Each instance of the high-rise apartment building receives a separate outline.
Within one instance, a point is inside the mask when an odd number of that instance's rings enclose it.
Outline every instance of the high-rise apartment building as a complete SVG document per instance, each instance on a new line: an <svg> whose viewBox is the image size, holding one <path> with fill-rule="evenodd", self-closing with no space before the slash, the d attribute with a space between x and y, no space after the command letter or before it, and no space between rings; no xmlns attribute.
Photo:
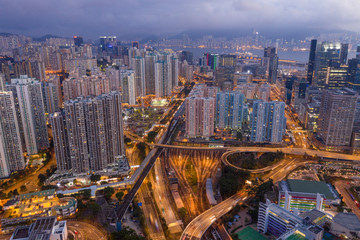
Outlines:
<svg viewBox="0 0 360 240"><path fill-rule="evenodd" d="M18 121L15 109L15 104L12 92L0 91L0 178L8 177L12 171L15 171L24 169L25 165L21 140Z"/></svg>
<svg viewBox="0 0 360 240"><path fill-rule="evenodd" d="M137 56L133 58L132 59L132 65L134 70L135 86L135 92L136 98L138 97L142 97L146 95L145 74L145 60L143 57Z"/></svg>
<svg viewBox="0 0 360 240"><path fill-rule="evenodd" d="M280 143L282 142L282 138L285 132L286 127L285 108L285 103L283 102L271 101L273 102L265 102L262 100L257 100L253 102L253 107L251 115L250 125L251 129L251 135L250 139L254 142L263 142Z"/></svg>
<svg viewBox="0 0 360 240"><path fill-rule="evenodd" d="M50 123L52 128L54 148L57 164L57 170L62 173L70 171L72 169L72 165L70 159L70 152L69 143L67 137L67 130L63 112L56 112L52 114L50 114Z"/></svg>
<svg viewBox="0 0 360 240"><path fill-rule="evenodd" d="M324 90L322 95L319 118L318 123L319 127L318 132L324 144L328 146L349 146L351 139L351 135L353 128L354 119L357 100L359 96L355 91L348 89L343 89L339 90Z"/></svg>
<svg viewBox="0 0 360 240"><path fill-rule="evenodd" d="M122 101L123 103L127 103L130 105L135 105L136 103L135 81L135 75L134 71L130 70L121 70L122 91Z"/></svg>
<svg viewBox="0 0 360 240"><path fill-rule="evenodd" d="M0 73L0 91L5 91L5 74Z"/></svg>
<svg viewBox="0 0 360 240"><path fill-rule="evenodd" d="M60 101L59 99L57 86L50 82L41 82L43 99L44 104L45 108L45 112L49 114L56 112L60 110Z"/></svg>
<svg viewBox="0 0 360 240"><path fill-rule="evenodd" d="M171 69L169 69L167 61L161 60L160 60L155 63L155 93L156 97L160 98L163 97L170 96L171 92L171 79L169 78L171 74L169 71Z"/></svg>
<svg viewBox="0 0 360 240"><path fill-rule="evenodd" d="M123 135L123 126L121 102L121 96L120 92L113 91L96 97L79 98L65 102L63 113L54 113L50 118L54 128L54 145L55 145L58 168L66 172L70 167L74 173L89 173L95 171L102 171L116 165L116 160L118 156L125 156L125 149ZM63 150L67 145L69 150Z"/></svg>
<svg viewBox="0 0 360 240"><path fill-rule="evenodd" d="M152 53L145 55L145 82L146 94L149 95L155 95L155 70L156 54Z"/></svg>
<svg viewBox="0 0 360 240"><path fill-rule="evenodd" d="M241 129L248 109L246 104L245 106L245 98L244 94L243 94L238 91L234 91L230 92L221 92L217 93L216 98L216 127L219 129L231 129L236 130Z"/></svg>
<svg viewBox="0 0 360 240"><path fill-rule="evenodd" d="M185 101L186 133L187 137L201 137L208 138L213 136L214 132L215 110L215 98L197 96L188 97Z"/></svg>
<svg viewBox="0 0 360 240"><path fill-rule="evenodd" d="M7 86L7 90L12 91L14 98L17 115L19 124L20 134L23 146L26 146L26 150L29 155L36 154L39 150L49 148L49 143L46 123L45 114L45 109L43 99L41 83L32 78L29 78L25 75L21 75L19 79L12 79L11 84Z"/></svg>

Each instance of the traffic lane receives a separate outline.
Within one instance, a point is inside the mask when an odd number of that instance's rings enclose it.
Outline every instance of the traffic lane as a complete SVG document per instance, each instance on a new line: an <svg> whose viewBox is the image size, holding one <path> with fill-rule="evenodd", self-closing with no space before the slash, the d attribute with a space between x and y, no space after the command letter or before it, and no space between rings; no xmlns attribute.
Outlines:
<svg viewBox="0 0 360 240"><path fill-rule="evenodd" d="M336 190L340 193L343 198L343 200L346 204L347 206L351 208L354 214L356 214L360 219L360 211L359 207L357 207L355 202L352 199L349 194L350 192L350 185L343 181L338 181L334 183Z"/></svg>
<svg viewBox="0 0 360 240"><path fill-rule="evenodd" d="M9 240L11 238L12 234L8 234L4 235L0 235L0 240Z"/></svg>
<svg viewBox="0 0 360 240"><path fill-rule="evenodd" d="M246 198L242 197L244 193L242 192L240 193L235 195L227 199L213 207L201 214L190 223L186 228L182 235L183 237L187 236L191 239L200 239L204 233L211 225L215 221L220 218L229 211L239 202L245 199Z"/></svg>
<svg viewBox="0 0 360 240"><path fill-rule="evenodd" d="M92 225L88 223L78 221L74 221L70 220L72 221L67 221L67 226L69 231L71 231L76 234L75 235L75 239L84 240L103 240L107 239L107 236L99 229L93 225Z"/></svg>

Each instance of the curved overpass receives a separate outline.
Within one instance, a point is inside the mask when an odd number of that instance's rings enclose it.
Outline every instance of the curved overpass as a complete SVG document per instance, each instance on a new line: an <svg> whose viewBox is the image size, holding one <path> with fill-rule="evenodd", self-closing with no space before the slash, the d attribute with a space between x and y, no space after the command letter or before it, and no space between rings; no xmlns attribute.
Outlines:
<svg viewBox="0 0 360 240"><path fill-rule="evenodd" d="M360 161L360 156L356 155L352 155L332 152L323 151L306 149L300 148L282 148L260 147L217 147L219 148L213 147L199 147L179 146L175 145L157 144L153 144L154 147L158 147L175 149L194 150L220 150L229 151L252 152L272 152L274 153L280 151L286 154L297 155L304 155L306 154L310 156L316 156L325 158L345 160L354 161Z"/></svg>
<svg viewBox="0 0 360 240"><path fill-rule="evenodd" d="M211 226L213 222L220 218L232 209L238 202L246 200L245 193L241 192L225 200L211 208L199 215L189 223L183 232L180 239L183 240L195 240L199 239L200 240L203 235L207 229Z"/></svg>
<svg viewBox="0 0 360 240"><path fill-rule="evenodd" d="M225 165L230 166L236 169L241 170L247 171L254 174L266 172L274 169L278 167L282 164L282 161L280 161L277 163L273 165L269 166L259 169L245 169L237 166L229 162L227 157L232 154L240 152L241 151L227 151L229 152L225 152L221 157L221 160Z"/></svg>

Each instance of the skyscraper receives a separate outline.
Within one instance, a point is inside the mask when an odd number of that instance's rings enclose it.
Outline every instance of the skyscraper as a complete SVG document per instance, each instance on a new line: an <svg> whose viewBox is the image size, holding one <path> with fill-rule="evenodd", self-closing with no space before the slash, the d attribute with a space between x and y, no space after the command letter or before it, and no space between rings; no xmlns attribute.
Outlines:
<svg viewBox="0 0 360 240"><path fill-rule="evenodd" d="M0 73L0 91L5 91L5 74Z"/></svg>
<svg viewBox="0 0 360 240"><path fill-rule="evenodd" d="M116 36L101 36L100 39L100 47L102 51L113 52L115 48L117 45L117 40Z"/></svg>
<svg viewBox="0 0 360 240"><path fill-rule="evenodd" d="M52 114L50 114L50 123L52 128L53 136L54 149L57 163L57 169L60 173L64 173L69 171L72 169L72 165L70 159L70 153L69 144L67 136L67 130L63 112L56 112Z"/></svg>
<svg viewBox="0 0 360 240"><path fill-rule="evenodd" d="M22 139L22 144L26 146L27 153L30 155L38 153L39 150L48 148L49 146L48 136L46 123L45 116L45 109L44 105L42 92L41 83L32 78L29 78L25 75L21 75L19 79L12 79L11 84L7 86L7 89L13 93L17 114L19 124L20 128L20 135Z"/></svg>
<svg viewBox="0 0 360 240"><path fill-rule="evenodd" d="M306 90L308 86L308 84L306 80L302 79L298 79L294 81L294 85L293 83L291 94L292 92L291 99L291 104L293 108L294 108L296 112L299 112L300 108L300 104L305 103L307 102L306 95Z"/></svg>
<svg viewBox="0 0 360 240"><path fill-rule="evenodd" d="M0 91L0 178L8 177L12 171L16 171L21 170L25 168L25 164L22 150L22 146L19 128L19 125L15 109L15 104L12 92Z"/></svg>
<svg viewBox="0 0 360 240"><path fill-rule="evenodd" d="M83 38L79 36L75 36L73 37L75 46L80 47L83 43Z"/></svg>
<svg viewBox="0 0 360 240"><path fill-rule="evenodd" d="M136 98L141 96L142 97L146 95L145 82L145 61L143 57L142 57L137 56L132 59L133 64L132 65L134 70L135 84L135 92Z"/></svg>
<svg viewBox="0 0 360 240"><path fill-rule="evenodd" d="M264 49L263 66L265 66L267 70L268 80L271 83L276 83L278 66L278 62L277 49L273 47L268 47Z"/></svg>
<svg viewBox="0 0 360 240"><path fill-rule="evenodd" d="M341 64L346 61L347 55L347 49L346 45L338 43L321 42L317 42L314 39L311 43L310 55L309 60L308 76L308 80L313 86L318 87L325 88L327 84L327 76L330 65L336 63ZM315 56L313 56L314 52L314 45L316 43Z"/></svg>
<svg viewBox="0 0 360 240"><path fill-rule="evenodd" d="M170 62L171 74L171 90L175 87L179 86L178 85L179 69L179 64L178 59L175 55L170 58Z"/></svg>
<svg viewBox="0 0 360 240"><path fill-rule="evenodd" d="M359 93L360 93L360 45L358 45L357 49L356 58L350 59L348 62L348 72L347 83L347 87L353 89Z"/></svg>
<svg viewBox="0 0 360 240"><path fill-rule="evenodd" d="M135 105L136 103L135 83L135 79L134 75L135 75L134 71L130 70L121 70L122 91L122 95L123 103L127 103L131 105Z"/></svg>
<svg viewBox="0 0 360 240"><path fill-rule="evenodd" d="M154 53L150 53L145 56L145 81L146 93L147 95L152 94L150 95L155 95L155 68L156 56Z"/></svg>
<svg viewBox="0 0 360 240"><path fill-rule="evenodd" d="M317 40L316 39L312 39L314 40L311 40L310 52L309 57L308 69L307 76L307 80L311 86L311 84L312 84L314 72L315 60L317 44Z"/></svg>
<svg viewBox="0 0 360 240"><path fill-rule="evenodd" d="M247 105L245 105L245 98L244 94L243 94L238 91L231 92L221 92L217 93L216 98L216 127L219 129L225 129L225 128L234 130L241 129L244 118L247 114Z"/></svg>
<svg viewBox="0 0 360 240"><path fill-rule="evenodd" d="M218 56L219 58L218 54L214 54L206 53L205 52L203 62L205 66L209 66L211 70L216 70L216 69L218 65Z"/></svg>
<svg viewBox="0 0 360 240"><path fill-rule="evenodd" d="M330 146L349 146L350 144L353 127L356 106L357 100L359 96L355 91L348 89L343 89L341 90L324 90L322 95L319 118L318 122L319 128L318 132L325 145Z"/></svg>
<svg viewBox="0 0 360 240"><path fill-rule="evenodd" d="M132 47L135 48L139 49L139 42L137 41L133 41L132 43Z"/></svg>
<svg viewBox="0 0 360 240"><path fill-rule="evenodd" d="M60 103L58 93L57 87L52 83L50 82L41 82L43 99L45 108L45 112L49 114L59 111L60 107Z"/></svg>
<svg viewBox="0 0 360 240"><path fill-rule="evenodd" d="M160 98L163 97L170 96L171 92L171 79L169 79L169 69L167 61L161 60L160 60L155 63L155 93L156 97Z"/></svg>
<svg viewBox="0 0 360 240"><path fill-rule="evenodd" d="M89 173L95 171L105 170L112 166L116 165L116 159L120 156L125 156L125 149L123 135L123 124L120 92L113 91L96 97L80 98L68 101L64 103L64 112L51 115L51 121L55 128L54 135L56 152L59 156L58 164L62 165L58 168L66 171L71 166L73 173ZM67 157L67 150L62 150L68 145L69 151L69 157Z"/></svg>
<svg viewBox="0 0 360 240"><path fill-rule="evenodd" d="M251 141L256 142L263 142L280 143L282 142L282 138L285 132L286 127L285 108L285 103L283 102L271 101L273 102L265 102L262 100L257 100L253 102L253 109L251 115L251 120L250 124L251 128Z"/></svg>
<svg viewBox="0 0 360 240"><path fill-rule="evenodd" d="M185 101L186 133L187 137L201 137L208 138L214 134L215 107L215 98L197 96L187 97Z"/></svg>

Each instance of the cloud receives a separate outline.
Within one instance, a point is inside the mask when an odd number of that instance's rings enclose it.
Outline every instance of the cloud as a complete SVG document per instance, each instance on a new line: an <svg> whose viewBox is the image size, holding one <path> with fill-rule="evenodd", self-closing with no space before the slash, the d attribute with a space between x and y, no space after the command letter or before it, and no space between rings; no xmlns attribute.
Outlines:
<svg viewBox="0 0 360 240"><path fill-rule="evenodd" d="M189 29L254 28L269 29L275 28L287 30L314 28L336 28L360 32L360 15L356 12L360 7L360 0L299 0L295 1L283 0L109 0L105 1L91 0L0 0L0 32L8 32L21 33L33 36L38 36L48 33L65 36L80 35L94 39L101 35L108 34L122 36L135 36L155 34L177 33Z"/></svg>

